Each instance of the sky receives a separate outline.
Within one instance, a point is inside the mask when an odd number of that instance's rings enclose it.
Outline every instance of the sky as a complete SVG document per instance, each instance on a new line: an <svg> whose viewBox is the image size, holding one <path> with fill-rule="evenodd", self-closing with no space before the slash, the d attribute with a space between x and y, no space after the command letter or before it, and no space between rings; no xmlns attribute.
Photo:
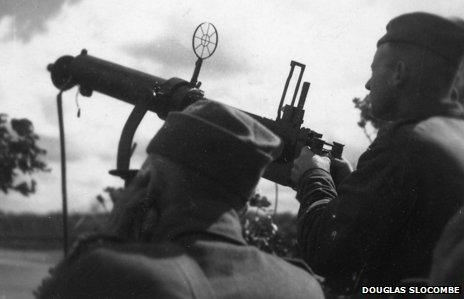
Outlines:
<svg viewBox="0 0 464 299"><path fill-rule="evenodd" d="M367 93L364 86L370 75L370 66L376 47L376 42L385 32L385 26L392 17L417 10L448 16L464 16L464 3L460 0L441 1L423 0L382 1L371 0L343 1L305 0L285 1L272 0L250 1L141 1L79 0L0 0L0 112L7 113L10 117L31 119L40 138L39 145L48 151L44 159L52 171L35 175L38 185L37 193L27 198L15 193L0 194L0 210L11 212L30 212L45 213L59 210L61 206L59 139L56 99L57 92L45 67L63 55L78 55L84 47L91 55L164 78L178 77L190 81L196 58L191 48L191 39L195 28L202 22L212 22L219 32L219 45L213 56L204 61L199 79L206 97L269 118L275 118L281 94L292 60L306 64L305 81L311 82L306 107L304 126L324 134L324 139L345 144L345 156L354 163L370 143L357 125L359 114L351 102L354 97L364 97ZM108 170L115 168L117 147L122 128L132 108L130 105L96 93L89 98L79 95L77 99L82 111L81 117L77 119L76 88L64 93L64 114L68 169L68 199L70 212L84 212L96 207L95 197L107 186L121 186L123 181L109 175ZM145 147L163 123L155 114L148 113L134 136L138 145L131 163L133 169L139 167L146 157ZM279 187L278 210L296 212L299 206L290 188ZM275 185L263 179L256 190L273 201Z"/></svg>

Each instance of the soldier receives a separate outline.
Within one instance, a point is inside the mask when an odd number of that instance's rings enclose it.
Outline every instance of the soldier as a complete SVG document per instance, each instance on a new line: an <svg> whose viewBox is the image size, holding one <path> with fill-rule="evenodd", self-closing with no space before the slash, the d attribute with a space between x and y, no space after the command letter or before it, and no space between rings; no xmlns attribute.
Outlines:
<svg viewBox="0 0 464 299"><path fill-rule="evenodd" d="M452 219L447 224L434 251L430 280L431 285L436 285L441 286L445 285L462 287L462 283L464 279L464 207L463 205ZM464 59L463 59L451 89L449 97L451 101L459 102L464 109ZM461 293L464 291L461 288Z"/></svg>
<svg viewBox="0 0 464 299"><path fill-rule="evenodd" d="M149 159L115 207L111 230L114 236L95 237L81 242L75 251L52 271L52 276L43 282L36 295L40 298L323 298L322 292L317 280L304 268L295 266L277 257L261 252L257 248L247 245L242 236L239 215L245 208L264 169L278 154L281 142L276 136L260 124L240 111L209 101L200 101L179 112L170 113L164 125L150 143L147 149Z"/></svg>
<svg viewBox="0 0 464 299"><path fill-rule="evenodd" d="M303 148L299 157L295 160L291 178L297 187L297 198L301 204L299 214L299 242L306 260L316 273L326 277L329 285L341 292L350 292L361 286L382 286L395 284L406 278L426 278L430 270L432 251L445 224L464 202L464 117L461 102L447 96L460 60L464 52L464 30L453 21L428 13L410 13L392 19L387 26L387 33L377 42L377 49L372 65L372 75L365 87L369 90L373 116L392 122L379 131L377 138L360 158L356 170L347 176L336 189L331 176L329 158L315 155L307 148ZM339 161L332 161L332 168L336 171L347 167Z"/></svg>

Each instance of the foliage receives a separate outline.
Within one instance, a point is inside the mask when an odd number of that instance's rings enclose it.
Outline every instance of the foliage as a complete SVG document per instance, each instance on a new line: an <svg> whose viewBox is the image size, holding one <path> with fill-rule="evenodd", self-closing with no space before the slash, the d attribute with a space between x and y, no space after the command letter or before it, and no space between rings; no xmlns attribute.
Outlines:
<svg viewBox="0 0 464 299"><path fill-rule="evenodd" d="M99 193L96 197L97 205L93 207L92 211L93 210L96 212L100 212L99 207L103 208L104 213L105 212L109 212L109 209L107 205L108 200L107 200L105 195ZM113 205L116 200L116 194L122 192L123 188L121 187L111 187L107 186L103 191L108 195L109 199L109 200Z"/></svg>
<svg viewBox="0 0 464 299"><path fill-rule="evenodd" d="M7 194L11 190L19 192L23 195L26 196L36 191L36 182L33 178L28 183L26 177L31 175L36 172L48 170L46 164L40 158L47 152L36 144L39 137L34 132L32 122L27 119L12 119L9 123L7 114L0 114L0 190Z"/></svg>
<svg viewBox="0 0 464 299"><path fill-rule="evenodd" d="M365 96L363 100L357 97L353 99L353 101L355 108L360 110L360 119L357 124L363 131L366 136L370 142L372 142L379 129L386 124L386 122L374 117L371 111L371 105L370 101L369 96ZM370 130L367 128L370 127Z"/></svg>
<svg viewBox="0 0 464 299"><path fill-rule="evenodd" d="M267 198L256 193L250 200L249 205L255 211L249 211L242 219L243 235L248 244L255 246L261 250L283 257L294 257L298 255L298 250L296 238L296 221L295 216L288 214L283 214L273 215L270 209L271 204Z"/></svg>

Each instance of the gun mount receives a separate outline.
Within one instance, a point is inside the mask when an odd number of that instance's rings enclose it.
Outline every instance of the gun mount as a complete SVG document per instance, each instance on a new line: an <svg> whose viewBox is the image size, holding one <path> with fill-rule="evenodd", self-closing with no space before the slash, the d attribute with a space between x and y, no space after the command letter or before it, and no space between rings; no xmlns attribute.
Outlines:
<svg viewBox="0 0 464 299"><path fill-rule="evenodd" d="M118 147L117 168L109 173L119 176L125 180L126 184L131 180L138 170L130 169L130 159L133 149L133 137L138 126L147 111L155 112L163 121L170 111L180 111L197 100L205 99L197 81L202 61L213 54L217 46L218 36L213 24L203 23L196 29L192 42L192 46L198 58L191 82L176 78L166 79L151 75L101 59L89 55L85 49L77 56L64 56L48 66L53 84L61 91L67 90L77 85L82 96L90 96L95 91L134 105L133 109L123 129ZM343 150L343 145L335 142L331 144L322 140L322 135L307 128L302 128L304 113L304 106L310 85L309 81L303 83L299 99L295 106L295 103L305 68L303 64L291 60L291 68L285 84L275 120L263 117L247 112L247 114L259 121L282 139L284 146L281 156L269 166L263 177L282 185L291 186L289 179L293 161L303 146L310 146L315 153L340 158ZM296 66L300 68L300 73L290 105L283 106L289 84ZM204 33L200 36L196 36L199 31ZM207 25L207 29L202 28Z"/></svg>

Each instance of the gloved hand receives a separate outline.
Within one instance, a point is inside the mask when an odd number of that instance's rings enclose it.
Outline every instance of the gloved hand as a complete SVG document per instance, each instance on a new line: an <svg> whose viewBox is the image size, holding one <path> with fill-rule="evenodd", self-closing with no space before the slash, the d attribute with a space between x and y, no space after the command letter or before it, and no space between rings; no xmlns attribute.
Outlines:
<svg viewBox="0 0 464 299"><path fill-rule="evenodd" d="M353 168L349 162L345 159L344 158L340 159L334 158L331 162L330 172L334 181L335 185L336 186L337 186L349 175L353 172Z"/></svg>
<svg viewBox="0 0 464 299"><path fill-rule="evenodd" d="M330 167L331 163L330 159L326 156L320 156L313 153L309 147L305 146L301 150L300 154L298 158L294 160L293 166L291 172L291 176L290 176L293 186L297 186L302 176L308 171L315 169L321 169L327 172L330 172Z"/></svg>

